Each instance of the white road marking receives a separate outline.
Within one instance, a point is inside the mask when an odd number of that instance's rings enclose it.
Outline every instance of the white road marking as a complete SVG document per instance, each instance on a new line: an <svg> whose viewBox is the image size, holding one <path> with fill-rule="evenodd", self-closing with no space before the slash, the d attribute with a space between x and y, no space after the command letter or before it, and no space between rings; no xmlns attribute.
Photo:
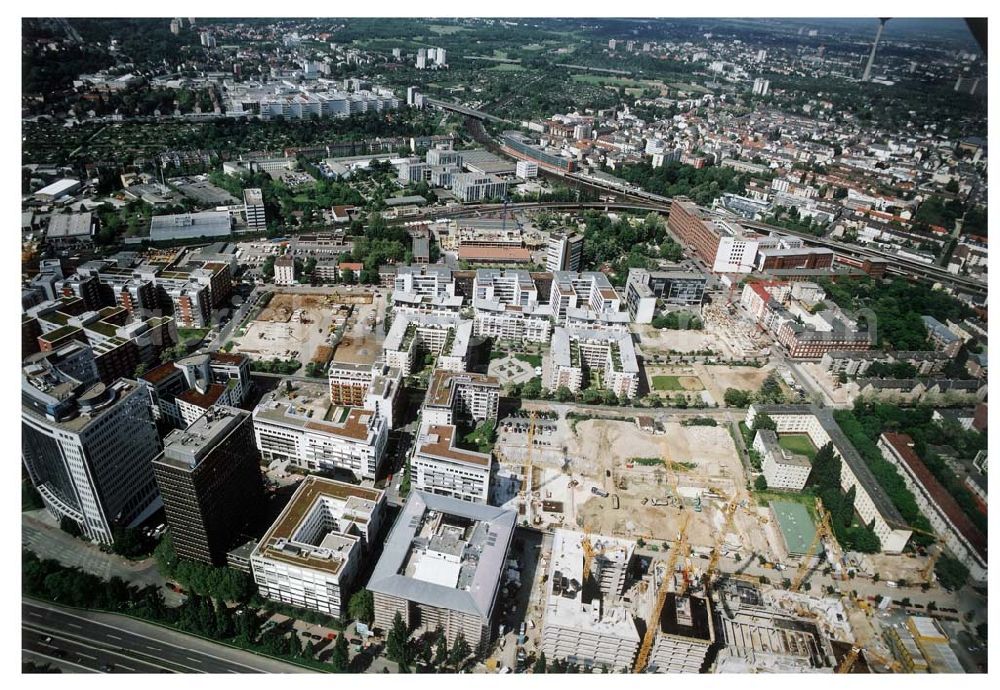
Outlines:
<svg viewBox="0 0 1000 690"><path fill-rule="evenodd" d="M193 662L198 663L204 663L199 659L198 659L186 656L185 658Z"/></svg>
<svg viewBox="0 0 1000 690"><path fill-rule="evenodd" d="M77 651L78 652L73 652L78 656L91 659L96 660L96 657Z"/></svg>
<svg viewBox="0 0 1000 690"><path fill-rule="evenodd" d="M118 636L108 633L106 636L112 639L119 640L123 639L122 638Z"/></svg>
<svg viewBox="0 0 1000 690"><path fill-rule="evenodd" d="M78 629L82 629L82 626L79 625L74 623L68 622L67 621L66 625Z"/></svg>
<svg viewBox="0 0 1000 690"><path fill-rule="evenodd" d="M135 669L124 664L123 664L118 663L118 667L131 671L135 672Z"/></svg>

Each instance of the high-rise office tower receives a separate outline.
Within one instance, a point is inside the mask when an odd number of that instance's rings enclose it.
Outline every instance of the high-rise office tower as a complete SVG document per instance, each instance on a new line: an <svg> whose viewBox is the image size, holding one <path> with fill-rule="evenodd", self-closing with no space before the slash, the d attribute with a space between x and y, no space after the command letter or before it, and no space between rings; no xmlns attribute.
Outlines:
<svg viewBox="0 0 1000 690"><path fill-rule="evenodd" d="M179 556L219 566L226 564L226 554L236 543L249 523L255 519L263 501L263 484L250 413L228 406L215 406L186 429L173 431L164 439L164 451L151 463L164 505L174 548Z"/></svg>
<svg viewBox="0 0 1000 690"><path fill-rule="evenodd" d="M135 526L161 506L150 462L160 450L160 444L143 389L134 382L121 379L109 385L102 383L86 384L45 360L29 363L22 371L22 460L34 487L38 490L49 512L58 519L68 518L77 524L84 535L103 544L113 544L115 528Z"/></svg>

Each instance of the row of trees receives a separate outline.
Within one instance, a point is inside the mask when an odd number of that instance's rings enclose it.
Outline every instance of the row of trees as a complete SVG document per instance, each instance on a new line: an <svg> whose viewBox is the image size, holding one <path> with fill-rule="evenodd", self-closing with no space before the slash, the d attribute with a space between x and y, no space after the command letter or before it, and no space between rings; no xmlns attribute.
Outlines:
<svg viewBox="0 0 1000 690"><path fill-rule="evenodd" d="M473 650L462 634L458 635L450 649L443 631L439 628L429 635L425 635L416 640L410 640L410 633L401 616L397 611L386 639L386 653L389 659L397 663L401 672L407 673L415 666L425 670L433 670L440 673L457 672L463 671L472 659Z"/></svg>
<svg viewBox="0 0 1000 690"><path fill-rule="evenodd" d="M832 443L829 442L818 450L812 461L812 468L806 485L812 488L822 500L824 506L831 516L831 526L838 541L844 549L866 553L875 553L881 549L881 543L874 531L874 521L870 526L855 525L855 508L856 489L853 485L846 493L842 492L840 480L842 460L835 453Z"/></svg>
<svg viewBox="0 0 1000 690"><path fill-rule="evenodd" d="M925 406L906 408L884 403L859 401L855 405L852 415L859 428L871 443L877 443L879 436L885 431L901 432L910 436L914 443L914 450L934 476L952 496L968 517L985 535L988 531L988 520L971 492L939 453L938 448L948 447L958 459L971 462L979 452L987 450L987 434L976 430L966 430L955 420L933 421L933 407Z"/></svg>
<svg viewBox="0 0 1000 690"><path fill-rule="evenodd" d="M256 587L251 577L244 572L228 568L215 567L196 561L181 558L177 555L168 531L154 551L154 555L160 572L169 579L178 581L187 591L227 602L247 602L256 592Z"/></svg>
<svg viewBox="0 0 1000 690"><path fill-rule="evenodd" d="M218 582L206 584L200 592L199 575L180 571L185 565L220 571L186 561L171 564L174 576L183 581L185 574L191 577L184 583L191 589L184 603L177 607L167 607L159 588L154 585L138 588L117 577L106 581L92 574L64 566L57 561L39 558L34 552L24 551L22 555L22 587L26 594L69 606L121 613L177 628L182 631L226 642L253 651L325 669L314 660L317 651L313 641L303 645L295 630L277 627L265 629L263 623L270 614L245 603L230 605L231 601L241 601L245 594ZM346 660L339 668L334 662L334 670L347 670ZM335 648L331 662L337 661L338 656ZM339 646L346 652L346 641Z"/></svg>
<svg viewBox="0 0 1000 690"><path fill-rule="evenodd" d="M902 279L876 281L872 279L833 282L822 278L820 283L830 299L843 309L850 311L866 308L875 313L876 321L867 325L876 329L877 342L884 350L931 350L926 338L927 332L922 320L921 315L929 315L943 323L949 320L958 322L973 315L971 308L941 290L935 290L921 283L911 283Z"/></svg>
<svg viewBox="0 0 1000 690"><path fill-rule="evenodd" d="M671 197L683 196L691 198L700 205L710 205L717 198L726 193L742 194L751 176L731 168L708 166L699 168L674 161L655 168L648 162L624 165L620 171L619 176L651 193Z"/></svg>
<svg viewBox="0 0 1000 690"><path fill-rule="evenodd" d="M907 487L897 468L883 457L876 444L866 433L861 423L851 410L835 410L833 414L836 422L865 461L880 485L907 523L917 529L930 532L931 526L927 519L920 511L912 494ZM916 544L929 545L933 540L927 535L915 532L911 538Z"/></svg>
<svg viewBox="0 0 1000 690"><path fill-rule="evenodd" d="M294 359L290 359L284 360L276 357L271 360L256 360L252 361L250 367L252 371L285 375L289 375L298 371L302 363Z"/></svg>

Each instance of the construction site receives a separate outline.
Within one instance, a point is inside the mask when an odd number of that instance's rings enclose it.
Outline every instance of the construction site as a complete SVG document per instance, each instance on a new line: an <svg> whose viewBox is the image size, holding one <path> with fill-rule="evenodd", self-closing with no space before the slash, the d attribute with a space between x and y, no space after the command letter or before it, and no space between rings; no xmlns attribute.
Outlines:
<svg viewBox="0 0 1000 690"><path fill-rule="evenodd" d="M260 312L241 329L236 330L231 339L233 351L245 354L254 360L293 359L303 363L312 362L325 364L332 358L344 332L360 322L371 331L371 326L364 325L366 321L374 321L373 297L371 293L349 293L333 290L320 292L313 289L308 292L275 291Z"/></svg>
<svg viewBox="0 0 1000 690"><path fill-rule="evenodd" d="M530 523L543 529L563 527L655 544L674 539L684 518L689 519L688 538L696 553L709 554L721 534L724 552L772 553L766 531L759 529L768 517L751 508L745 491L746 477L732 437L725 426L685 426L673 420L648 426L642 421L567 418L517 418L500 420L497 448L502 468L512 475L531 480L507 501ZM726 506L735 506L732 524L727 522ZM523 497L530 492L530 506Z"/></svg>

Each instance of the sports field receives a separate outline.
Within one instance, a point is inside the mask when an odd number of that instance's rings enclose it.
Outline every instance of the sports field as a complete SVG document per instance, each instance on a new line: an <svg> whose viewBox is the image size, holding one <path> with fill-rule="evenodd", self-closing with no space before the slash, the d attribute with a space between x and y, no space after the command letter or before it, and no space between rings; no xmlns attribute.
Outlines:
<svg viewBox="0 0 1000 690"><path fill-rule="evenodd" d="M703 389L699 377L689 376L663 375L654 375L651 380L653 389L659 391L694 391Z"/></svg>

